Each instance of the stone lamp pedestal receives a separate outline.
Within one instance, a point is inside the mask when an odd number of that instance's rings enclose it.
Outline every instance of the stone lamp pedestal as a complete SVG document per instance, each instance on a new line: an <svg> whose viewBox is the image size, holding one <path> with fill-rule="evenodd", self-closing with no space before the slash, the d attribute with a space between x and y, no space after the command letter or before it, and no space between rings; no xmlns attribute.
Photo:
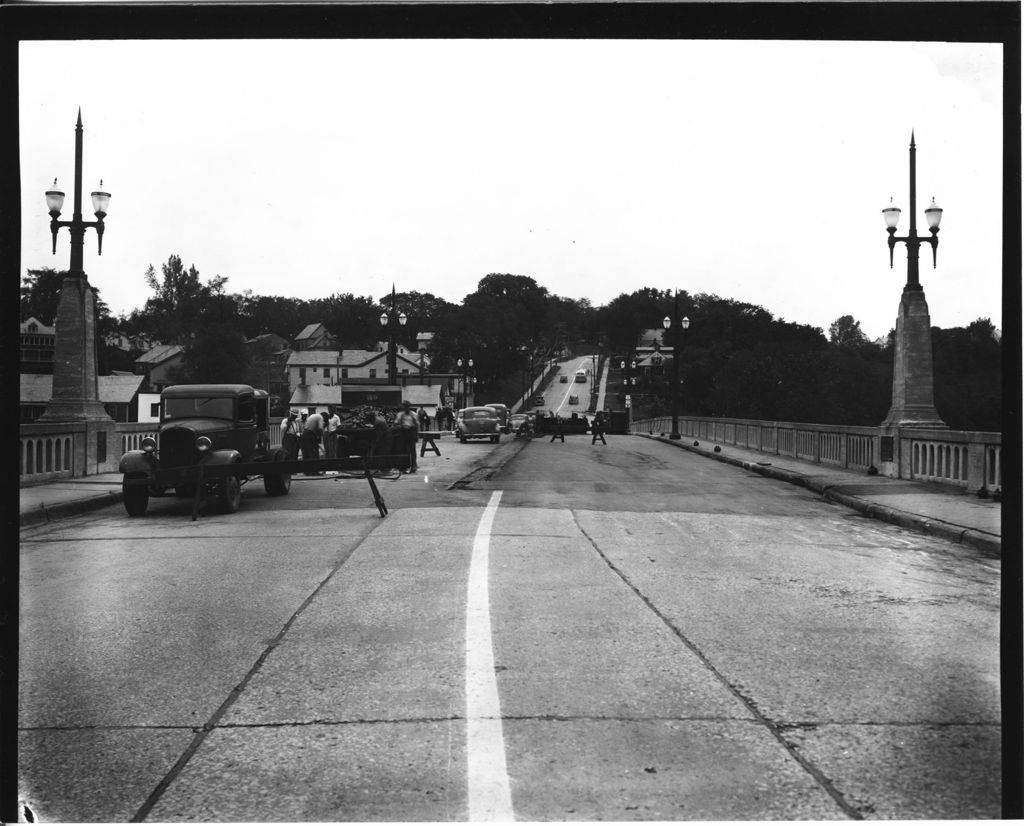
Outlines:
<svg viewBox="0 0 1024 826"><path fill-rule="evenodd" d="M890 411L881 426L888 428L905 427L946 429L947 425L941 420L934 404L933 362L930 318L927 304L923 290L906 288L903 292L896 324L892 401Z"/></svg>

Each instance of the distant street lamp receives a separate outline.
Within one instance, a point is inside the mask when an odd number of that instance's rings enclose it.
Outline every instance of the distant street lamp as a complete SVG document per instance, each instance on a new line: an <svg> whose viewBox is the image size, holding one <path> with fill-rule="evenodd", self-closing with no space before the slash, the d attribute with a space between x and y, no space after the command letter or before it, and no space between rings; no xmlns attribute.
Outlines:
<svg viewBox="0 0 1024 826"><path fill-rule="evenodd" d="M535 377L534 372L536 363L536 350L523 344L519 349L526 359L527 366L524 368L523 375L522 389L523 393L523 404L524 410L528 400L532 400L534 393L534 389ZM527 383L529 386L529 394L527 394Z"/></svg>
<svg viewBox="0 0 1024 826"><path fill-rule="evenodd" d="M387 357L388 383L397 384L397 367L395 330L396 322L399 327L404 327L408 321L407 316L403 313L396 315L396 297L395 288L393 283L390 306L390 311L383 312L379 318L380 324L388 331L388 353Z"/></svg>
<svg viewBox="0 0 1024 826"><path fill-rule="evenodd" d="M459 358L456 363L462 374L463 408L470 406L469 401L472 391L472 386L474 379L472 372L474 365L473 359L469 358L464 364L463 358Z"/></svg>
<svg viewBox="0 0 1024 826"><path fill-rule="evenodd" d="M631 385L636 385L636 378L632 376L632 371L636 370L637 364L634 358L628 361L623 359L620 363L620 368L626 372L626 377L624 382L627 392L629 392Z"/></svg>
<svg viewBox="0 0 1024 826"><path fill-rule="evenodd" d="M673 339L672 388L671 400L672 408L672 427L669 438L677 441L681 437L678 424L678 394L680 353L678 328L685 330L689 328L690 322L686 316L678 324L678 290L676 290L673 308L673 317L666 316L662 321L664 329L671 330Z"/></svg>

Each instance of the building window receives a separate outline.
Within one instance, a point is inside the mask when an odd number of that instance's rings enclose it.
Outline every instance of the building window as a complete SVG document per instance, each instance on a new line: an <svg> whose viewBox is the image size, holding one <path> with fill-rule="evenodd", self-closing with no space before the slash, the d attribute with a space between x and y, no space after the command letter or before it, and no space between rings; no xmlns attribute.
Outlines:
<svg viewBox="0 0 1024 826"><path fill-rule="evenodd" d="M378 377L377 376L377 369L375 368L370 368L369 371L369 378L373 379Z"/></svg>
<svg viewBox="0 0 1024 826"><path fill-rule="evenodd" d="M299 385L306 385L306 367L299 367Z"/></svg>
<svg viewBox="0 0 1024 826"><path fill-rule="evenodd" d="M342 379L346 379L349 377L349 373L348 368L341 368L341 377Z"/></svg>
<svg viewBox="0 0 1024 826"><path fill-rule="evenodd" d="M331 376L331 368L327 367L325 367L323 371L324 378L330 378Z"/></svg>

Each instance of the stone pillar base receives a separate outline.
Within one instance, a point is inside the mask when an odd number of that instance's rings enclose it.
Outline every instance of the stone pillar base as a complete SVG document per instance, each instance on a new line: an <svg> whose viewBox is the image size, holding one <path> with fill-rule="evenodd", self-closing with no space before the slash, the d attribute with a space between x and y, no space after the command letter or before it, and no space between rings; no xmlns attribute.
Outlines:
<svg viewBox="0 0 1024 826"><path fill-rule="evenodd" d="M45 411L36 421L40 423L57 422L75 423L96 421L101 422L111 422L112 420L103 406L97 399L52 399L48 404Z"/></svg>
<svg viewBox="0 0 1024 826"><path fill-rule="evenodd" d="M881 426L887 428L917 428L948 429L947 425L942 421L934 405L931 327L927 303L923 290L906 288L902 294L895 331L892 402L888 415Z"/></svg>

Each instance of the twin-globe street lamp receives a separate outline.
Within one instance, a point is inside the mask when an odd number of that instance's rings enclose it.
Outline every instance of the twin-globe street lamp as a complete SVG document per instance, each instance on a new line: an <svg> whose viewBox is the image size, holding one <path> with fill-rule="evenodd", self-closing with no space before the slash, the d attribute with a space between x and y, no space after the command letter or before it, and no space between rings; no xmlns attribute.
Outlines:
<svg viewBox="0 0 1024 826"><path fill-rule="evenodd" d="M910 147L910 226L908 236L898 238L895 234L901 210L890 200L890 205L882 210L889 235L888 243L890 254L890 268L893 268L893 254L896 243L900 241L905 243L908 251L908 279L905 289L914 290L922 290L919 279L919 251L921 243L931 244L933 255L933 268L937 267L937 250L938 242L937 235L943 210L937 205L933 196L931 205L924 211L931 237L922 239L917 235L916 218L916 148L913 131Z"/></svg>
<svg viewBox="0 0 1024 826"><path fill-rule="evenodd" d="M931 238L918 237L916 219L916 143L912 132L909 151L910 215L909 234L904 237L895 236L900 210L890 198L890 205L882 210L889 236L890 266L893 267L893 252L897 242L905 242L907 250L907 281L902 293L896 327L894 356L892 406L882 426L891 427L946 428L934 405L934 380L930 317L919 275L919 253L922 243L930 244L933 254L933 267L937 266L938 234L942 211L933 198L930 206L924 212ZM881 458L883 462L893 462L891 437L883 438Z"/></svg>
<svg viewBox="0 0 1024 826"><path fill-rule="evenodd" d="M84 237L87 226L95 228L101 255L105 216L109 207L110 193L103 190L103 184L90 194L97 221L84 221L82 215L82 180L83 128L80 108L76 124L73 216L71 221L58 221L64 205L65 193L59 189L55 177L53 187L45 192L55 255L58 232L61 227L68 227L71 238L70 268L62 284L54 323L58 330L55 348L51 398L38 422L84 421L102 424L93 442L91 435L84 441L88 443L80 457L83 467L106 461L106 440L114 435L105 429L112 421L99 400L96 336L96 308L94 292L89 286L84 270Z"/></svg>
<svg viewBox="0 0 1024 826"><path fill-rule="evenodd" d="M471 375L474 364L473 359L469 358L465 363L461 357L457 361L457 365L462 375L462 389L463 401L462 408L469 407L469 400L472 389L472 385L476 379ZM467 390L467 381L470 387Z"/></svg>
<svg viewBox="0 0 1024 826"><path fill-rule="evenodd" d="M65 193L58 189L56 177L52 189L45 191L46 204L51 218L51 230L53 242L53 254L55 255L58 232L60 227L67 227L71 236L71 251L69 275L81 278L84 274L83 258L84 236L87 227L95 227L98 238L98 254L102 255L102 240L104 229L104 219L106 215L111 195L103 190L102 179L100 183L100 189L90 193L94 210L97 220L92 222L83 221L81 208L82 194L82 136L83 126L79 109L76 127L74 193L74 211L71 221L58 221L65 199Z"/></svg>
<svg viewBox="0 0 1024 826"><path fill-rule="evenodd" d="M397 384L397 366L395 332L395 321L400 328L405 326L408 320L407 316L403 313L396 315L396 292L393 284L390 310L382 313L379 318L380 323L388 332L388 353L387 357L388 383Z"/></svg>
<svg viewBox="0 0 1024 826"><path fill-rule="evenodd" d="M688 317L684 317L677 325L678 313L678 291L676 291L672 318L666 316L662 322L664 329L673 333L672 338L673 355L672 364L672 392L671 396L672 414L672 427L669 438L675 440L681 439L678 423L678 402L679 362L680 358L678 326L685 330L691 325Z"/></svg>

